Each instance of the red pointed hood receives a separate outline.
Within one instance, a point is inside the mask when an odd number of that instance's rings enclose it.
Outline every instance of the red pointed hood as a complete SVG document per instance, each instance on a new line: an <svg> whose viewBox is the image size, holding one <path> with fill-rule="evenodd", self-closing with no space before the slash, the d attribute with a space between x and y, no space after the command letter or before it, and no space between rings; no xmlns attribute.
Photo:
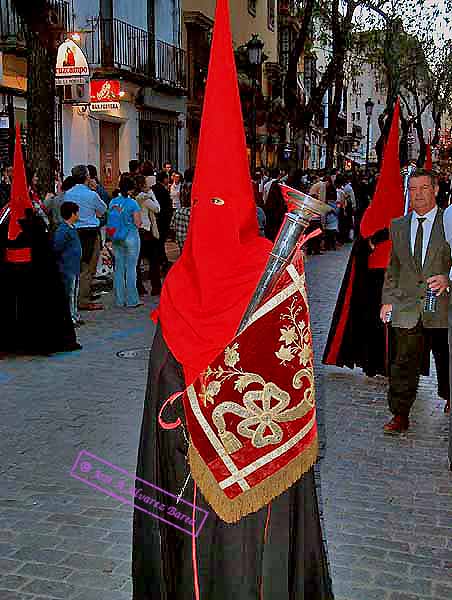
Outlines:
<svg viewBox="0 0 452 600"><path fill-rule="evenodd" d="M426 152L425 169L430 171L433 169L432 152L431 145L427 144L426 148Z"/></svg>
<svg viewBox="0 0 452 600"><path fill-rule="evenodd" d="M271 248L271 243L258 235L256 208L250 176L230 26L228 0L218 0L217 4L194 182L191 195L192 205L190 226L182 255L170 271L163 287L160 306L158 314L165 340L177 360L183 365L187 385L191 383L225 347L234 336L264 268Z"/></svg>
<svg viewBox="0 0 452 600"><path fill-rule="evenodd" d="M385 147L382 166L374 196L361 221L360 232L362 237L369 238L381 229L389 228L392 220L404 215L404 202L403 183L400 166L399 151L399 134L400 100L398 99L395 106L393 118L387 143ZM369 268L386 268L389 261L390 251L390 241L378 244L376 251L369 257Z"/></svg>
<svg viewBox="0 0 452 600"><path fill-rule="evenodd" d="M13 175L13 179L11 188L10 203L10 218L8 232L8 240L15 240L22 231L19 220L25 218L25 209L32 209L32 205L28 190L27 184L21 142L19 123L16 128L16 138L14 154Z"/></svg>

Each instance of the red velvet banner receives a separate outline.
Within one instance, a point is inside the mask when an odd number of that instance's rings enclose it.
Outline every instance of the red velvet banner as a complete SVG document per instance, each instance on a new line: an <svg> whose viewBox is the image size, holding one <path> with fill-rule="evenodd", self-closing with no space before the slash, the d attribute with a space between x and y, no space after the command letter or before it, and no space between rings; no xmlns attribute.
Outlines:
<svg viewBox="0 0 452 600"><path fill-rule="evenodd" d="M317 439L312 342L304 270L301 262L296 269L293 263L284 274L284 285L279 285L277 293L255 312L251 324L238 336L228 346L184 394L184 405L191 442L189 454L192 475L209 503L223 520L233 522L250 513L258 510L287 489L311 467L317 456Z"/></svg>

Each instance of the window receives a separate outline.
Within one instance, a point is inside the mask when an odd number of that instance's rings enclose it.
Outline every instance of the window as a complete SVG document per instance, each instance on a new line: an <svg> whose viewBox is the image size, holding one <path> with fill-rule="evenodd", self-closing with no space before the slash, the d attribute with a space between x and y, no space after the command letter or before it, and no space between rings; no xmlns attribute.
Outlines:
<svg viewBox="0 0 452 600"><path fill-rule="evenodd" d="M275 16L276 10L275 6L276 0L267 0L268 4L268 29L272 31L276 30L275 29Z"/></svg>
<svg viewBox="0 0 452 600"><path fill-rule="evenodd" d="M280 65L283 71L283 72L287 72L291 45L290 37L290 33L288 29L285 28L280 30L279 41L279 57Z"/></svg>
<svg viewBox="0 0 452 600"><path fill-rule="evenodd" d="M307 97L310 97L311 91L316 85L317 65L316 66L317 60L315 56L305 56L304 61L304 82L305 90Z"/></svg>
<svg viewBox="0 0 452 600"><path fill-rule="evenodd" d="M248 13L255 17L256 15L256 8L257 0L248 0Z"/></svg>

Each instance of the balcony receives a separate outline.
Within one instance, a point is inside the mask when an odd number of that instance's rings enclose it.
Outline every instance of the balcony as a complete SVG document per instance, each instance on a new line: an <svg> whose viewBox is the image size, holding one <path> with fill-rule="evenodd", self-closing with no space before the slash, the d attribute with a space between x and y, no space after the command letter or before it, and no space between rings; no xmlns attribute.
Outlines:
<svg viewBox="0 0 452 600"><path fill-rule="evenodd" d="M155 82L165 87L169 87L178 90L185 91L187 86L186 81L186 54L184 50L180 48L159 40L156 40L156 46L155 69Z"/></svg>
<svg viewBox="0 0 452 600"><path fill-rule="evenodd" d="M26 47L24 28L20 19L15 10L13 0L0 0L0 50L7 52L14 52L25 53ZM49 28L61 28L65 31L71 30L71 17L70 4L68 0L48 0L50 5L48 18Z"/></svg>
<svg viewBox="0 0 452 600"><path fill-rule="evenodd" d="M94 68L100 70L106 75L124 74L139 78L150 79L152 72L151 64L152 50L149 34L144 30L117 19L108 19L99 17L91 19L91 30L83 36L83 44L89 64Z"/></svg>
<svg viewBox="0 0 452 600"><path fill-rule="evenodd" d="M105 76L122 76L140 83L152 82L157 85L167 87L173 90L185 90L186 86L185 75L185 52L181 49L162 41L156 40L145 30L118 19L109 19L98 17L91 20L91 30L84 35L83 45L90 65Z"/></svg>

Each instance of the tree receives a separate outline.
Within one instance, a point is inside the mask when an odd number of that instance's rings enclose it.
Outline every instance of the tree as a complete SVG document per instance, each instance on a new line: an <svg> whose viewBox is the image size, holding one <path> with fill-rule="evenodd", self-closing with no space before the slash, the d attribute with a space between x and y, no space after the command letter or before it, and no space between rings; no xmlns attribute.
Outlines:
<svg viewBox="0 0 452 600"><path fill-rule="evenodd" d="M15 8L24 25L27 50L27 156L29 166L32 171L38 171L42 188L47 191L53 191L54 187L55 129L54 121L55 117L55 70L57 45L65 28L59 16L58 5L58 0L13 0Z"/></svg>
<svg viewBox="0 0 452 600"><path fill-rule="evenodd" d="M361 0L316 0L305 0L300 23L300 29L289 59L288 69L285 82L284 96L286 107L289 113L289 119L298 139L299 153L299 159L303 163L305 134L312 121L315 114L320 112L325 93L334 87L334 97L329 109L329 120L327 146L327 166L332 166L337 134L337 122L342 100L345 74L344 64L353 39L354 17L357 8L368 3ZM322 45L331 47L329 59L317 85L312 88L308 99L299 97L297 77L300 59L312 45L314 36L313 32L315 19L319 25L319 31L318 38Z"/></svg>
<svg viewBox="0 0 452 600"><path fill-rule="evenodd" d="M371 29L366 48L367 59L374 64L383 76L387 87L386 109L379 120L381 134L376 148L380 163L384 145L389 132L394 107L397 96L402 97L402 117L401 162L407 162L407 142L408 132L413 126L417 134L420 146L419 165L424 165L426 153L426 143L423 125L423 118L430 110L435 122L435 133L433 141L438 140L442 116L447 109L452 93L452 77L450 73L452 58L450 42L446 42L443 35L433 35L438 29L437 25L443 20L445 25L449 25L450 20L446 13L442 14L438 4L432 4L425 0L387 0L376 7L371 1L367 3L368 8L373 12L375 19L367 19L367 29Z"/></svg>

